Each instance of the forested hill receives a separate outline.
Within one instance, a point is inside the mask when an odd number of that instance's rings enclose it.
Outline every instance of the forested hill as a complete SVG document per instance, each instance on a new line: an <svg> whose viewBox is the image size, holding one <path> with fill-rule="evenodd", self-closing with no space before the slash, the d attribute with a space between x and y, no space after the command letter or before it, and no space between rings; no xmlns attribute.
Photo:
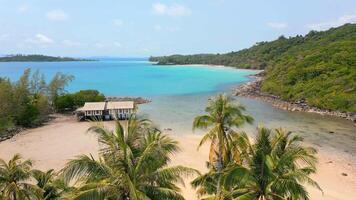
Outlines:
<svg viewBox="0 0 356 200"><path fill-rule="evenodd" d="M155 61L159 64L209 64L233 66L238 68L261 69L266 69L266 75L265 80L262 85L262 90L269 93L277 95L286 100L298 100L305 99L310 105L333 110L356 112L356 24L346 24L337 28L333 28L323 32L312 31L303 37L299 35L294 37L286 38L282 36L276 40L269 42L260 42L250 48L235 52L223 54L210 54L188 55L186 56L178 55L159 57L151 57L149 61Z"/></svg>
<svg viewBox="0 0 356 200"><path fill-rule="evenodd" d="M55 62L74 61L88 61L90 60L83 59L79 59L67 57L58 57L42 55L25 55L19 54L17 55L12 55L1 57L0 58L0 62Z"/></svg>

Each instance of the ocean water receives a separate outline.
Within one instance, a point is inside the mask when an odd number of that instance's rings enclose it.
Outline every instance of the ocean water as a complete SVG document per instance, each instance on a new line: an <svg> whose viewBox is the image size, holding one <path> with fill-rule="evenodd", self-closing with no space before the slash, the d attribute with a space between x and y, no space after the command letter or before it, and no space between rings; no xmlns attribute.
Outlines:
<svg viewBox="0 0 356 200"><path fill-rule="evenodd" d="M22 62L0 63L0 77L6 76L13 80L17 80L26 68L39 69L49 80L56 72L60 72L75 75L75 80L68 86L68 91L76 91L82 89L97 89L109 96L131 96L142 97L150 99L151 103L139 105L139 113L147 116L151 119L163 130L171 129L170 134L192 134L192 121L196 115L202 114L209 98L221 92L230 94L234 86L249 80L248 75L256 74L256 71L217 67L195 66L158 66L141 59L133 60L107 60L91 62ZM339 152L345 152L356 156L356 128L352 122L337 118L308 113L286 111L273 108L270 104L255 100L238 97L234 99L247 107L247 113L255 118L255 123L243 128L253 135L256 126L262 125L272 128L282 127L301 135L310 143L319 148L328 149ZM195 134L202 134L198 130Z"/></svg>
<svg viewBox="0 0 356 200"><path fill-rule="evenodd" d="M255 71L247 70L237 70L230 68L204 67L200 66L160 66L151 64L147 61L137 60L112 60L104 61L84 62L22 62L0 63L0 76L6 76L13 80L17 80L26 68L31 68L32 71L39 70L49 79L58 72L74 75L76 79L67 87L68 91L77 91L83 89L96 89L102 92L106 95L113 96L153 96L182 95L217 91L225 85L247 81L247 75L256 73Z"/></svg>

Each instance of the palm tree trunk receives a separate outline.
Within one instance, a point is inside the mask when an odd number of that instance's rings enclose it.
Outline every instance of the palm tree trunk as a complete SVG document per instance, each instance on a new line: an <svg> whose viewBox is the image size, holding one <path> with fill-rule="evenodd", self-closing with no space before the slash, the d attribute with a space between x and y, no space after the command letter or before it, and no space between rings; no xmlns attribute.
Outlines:
<svg viewBox="0 0 356 200"><path fill-rule="evenodd" d="M217 168L217 171L219 175L217 186L217 193L219 194L221 191L221 178L222 164L222 160L221 155L222 154L218 153L218 160L216 168Z"/></svg>
<svg viewBox="0 0 356 200"><path fill-rule="evenodd" d="M217 167L216 165L217 172L219 176L218 178L217 189L217 195L220 196L221 194L221 185L222 177L221 173L223 168L223 158L222 152L223 154L223 138L221 134L219 135L218 150L218 154ZM221 126L221 131L223 135L224 133L225 135L224 130Z"/></svg>

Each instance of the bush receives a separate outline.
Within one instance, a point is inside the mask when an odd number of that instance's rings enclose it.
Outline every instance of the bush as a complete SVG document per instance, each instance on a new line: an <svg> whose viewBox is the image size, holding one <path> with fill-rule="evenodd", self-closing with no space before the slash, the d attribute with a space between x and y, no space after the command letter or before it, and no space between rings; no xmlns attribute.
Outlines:
<svg viewBox="0 0 356 200"><path fill-rule="evenodd" d="M32 105L33 104L29 104L24 107L24 110L18 114L17 119L16 117L17 124L26 127L31 127L39 125L41 123L39 119L40 113L36 106Z"/></svg>
<svg viewBox="0 0 356 200"><path fill-rule="evenodd" d="M105 101L105 96L98 91L96 90L81 90L81 91L74 93L68 94L64 94L56 98L55 103L54 101L55 109L59 112L72 111L78 108L83 106L86 102L96 102Z"/></svg>
<svg viewBox="0 0 356 200"><path fill-rule="evenodd" d="M64 95L57 97L54 103L56 111L60 112L64 112L70 110L74 110L75 106L74 101L74 95L72 94L64 94Z"/></svg>

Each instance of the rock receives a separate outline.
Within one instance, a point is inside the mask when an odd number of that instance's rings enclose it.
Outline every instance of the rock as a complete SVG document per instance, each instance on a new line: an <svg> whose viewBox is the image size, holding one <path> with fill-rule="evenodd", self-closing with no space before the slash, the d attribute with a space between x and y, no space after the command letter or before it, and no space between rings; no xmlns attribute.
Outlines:
<svg viewBox="0 0 356 200"><path fill-rule="evenodd" d="M342 176L348 176L348 174L346 173L342 173Z"/></svg>
<svg viewBox="0 0 356 200"><path fill-rule="evenodd" d="M351 117L350 115L350 120L354 122L356 122L356 115L352 115Z"/></svg>
<svg viewBox="0 0 356 200"><path fill-rule="evenodd" d="M325 115L333 116L342 118L356 122L356 113L350 113L337 111L333 111L329 109L322 109L308 105L308 102L304 99L297 100L293 102L284 101L278 96L262 92L261 89L261 85L264 77L257 76L253 76L254 80L244 84L237 86L234 90L234 94L237 96L242 96L255 99L259 99L266 102L271 103L275 107L280 109L292 111L292 112L299 111L310 112Z"/></svg>
<svg viewBox="0 0 356 200"><path fill-rule="evenodd" d="M332 133L336 133L333 131L329 131L329 133L334 134Z"/></svg>

